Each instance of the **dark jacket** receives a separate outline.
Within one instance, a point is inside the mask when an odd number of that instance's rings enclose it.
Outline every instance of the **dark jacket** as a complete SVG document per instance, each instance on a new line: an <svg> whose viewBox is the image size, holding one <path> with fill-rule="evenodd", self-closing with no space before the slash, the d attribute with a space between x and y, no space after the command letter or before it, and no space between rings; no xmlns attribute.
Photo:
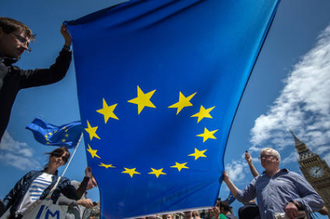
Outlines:
<svg viewBox="0 0 330 219"><path fill-rule="evenodd" d="M71 52L65 49L62 49L54 64L50 68L46 69L23 70L18 67L11 65L17 61L13 59L8 58L0 57L0 142L3 135L7 127L9 120L12 107L19 90L26 88L38 86L51 84L56 82L62 79L66 74L71 62Z"/></svg>
<svg viewBox="0 0 330 219"><path fill-rule="evenodd" d="M45 171L30 171L17 182L15 186L6 196L3 201L6 212L11 206L10 213L13 219L16 211L33 181ZM80 186L77 190L71 184L69 179L65 177L62 177L59 183L53 193L51 198L55 203L59 197L61 192L66 196L71 199L79 200L84 193L85 193L89 178L85 177ZM57 174L52 176L52 183L45 189L43 193L40 197L41 200L45 199L56 182L58 178Z"/></svg>

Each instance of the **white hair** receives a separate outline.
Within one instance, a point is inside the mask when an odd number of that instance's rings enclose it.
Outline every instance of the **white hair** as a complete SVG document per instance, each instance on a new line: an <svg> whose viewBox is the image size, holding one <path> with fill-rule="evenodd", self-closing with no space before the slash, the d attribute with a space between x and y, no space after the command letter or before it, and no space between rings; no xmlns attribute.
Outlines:
<svg viewBox="0 0 330 219"><path fill-rule="evenodd" d="M279 162L281 161L281 157L278 151L272 148L266 147L267 148L263 148L260 153L260 154L267 151L271 151L272 155L277 158Z"/></svg>

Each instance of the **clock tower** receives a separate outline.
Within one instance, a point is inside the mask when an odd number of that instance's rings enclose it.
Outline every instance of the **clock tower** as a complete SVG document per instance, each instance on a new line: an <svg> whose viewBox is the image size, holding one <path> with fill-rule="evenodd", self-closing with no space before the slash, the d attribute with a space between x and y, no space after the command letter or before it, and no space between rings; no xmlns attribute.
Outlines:
<svg viewBox="0 0 330 219"><path fill-rule="evenodd" d="M294 135L292 131L290 131L294 138L295 147L299 155L298 161L300 166L300 169L306 179L318 193L322 198L325 203L325 205L330 211L330 169L327 163L322 159L321 159L319 155L310 151L306 144L301 141Z"/></svg>

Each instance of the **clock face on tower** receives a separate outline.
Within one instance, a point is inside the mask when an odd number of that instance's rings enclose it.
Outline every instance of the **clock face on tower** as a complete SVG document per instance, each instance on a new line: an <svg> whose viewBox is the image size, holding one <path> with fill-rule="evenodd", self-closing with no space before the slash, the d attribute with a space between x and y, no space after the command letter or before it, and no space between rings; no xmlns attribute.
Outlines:
<svg viewBox="0 0 330 219"><path fill-rule="evenodd" d="M317 178L319 178L323 176L324 175L324 171L321 167L317 166L314 166L309 169L309 173L312 177Z"/></svg>

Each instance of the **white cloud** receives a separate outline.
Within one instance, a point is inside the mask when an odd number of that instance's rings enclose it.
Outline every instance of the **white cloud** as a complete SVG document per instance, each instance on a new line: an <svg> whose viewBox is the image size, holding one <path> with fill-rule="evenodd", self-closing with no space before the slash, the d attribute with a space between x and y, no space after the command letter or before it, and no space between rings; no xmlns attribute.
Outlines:
<svg viewBox="0 0 330 219"><path fill-rule="evenodd" d="M40 163L34 159L34 152L26 143L22 142L15 141L10 135L7 131L4 134L4 135L0 144L0 162L6 165L11 166L12 166L21 170L38 169L42 168L41 167Z"/></svg>
<svg viewBox="0 0 330 219"><path fill-rule="evenodd" d="M330 98L330 91L329 87L330 83L330 26L323 31L319 37L317 45L313 49L303 56L300 62L296 64L285 82L285 86L279 96L266 114L260 116L255 120L255 125L251 130L251 135L252 151L257 151L261 145L268 144L280 150L288 146L292 147L293 139L288 130L291 129L297 137L305 143L313 151L322 155L329 164L330 156ZM284 162L289 162L296 158L292 156L284 159Z"/></svg>
<svg viewBox="0 0 330 219"><path fill-rule="evenodd" d="M226 165L225 169L229 176L232 181L239 181L244 179L245 178L245 174L243 170L244 170L244 164L243 164L240 162L235 161L231 163Z"/></svg>
<svg viewBox="0 0 330 219"><path fill-rule="evenodd" d="M293 152L288 156L286 157L281 159L281 164L285 164L290 163L297 162L298 156L299 155L295 152Z"/></svg>

